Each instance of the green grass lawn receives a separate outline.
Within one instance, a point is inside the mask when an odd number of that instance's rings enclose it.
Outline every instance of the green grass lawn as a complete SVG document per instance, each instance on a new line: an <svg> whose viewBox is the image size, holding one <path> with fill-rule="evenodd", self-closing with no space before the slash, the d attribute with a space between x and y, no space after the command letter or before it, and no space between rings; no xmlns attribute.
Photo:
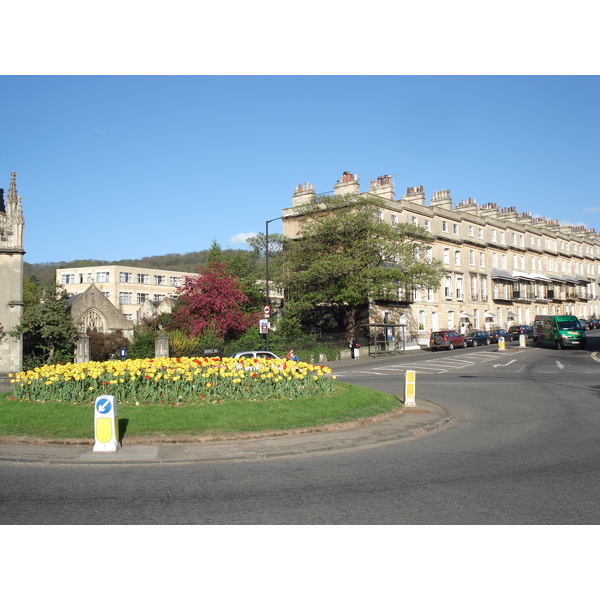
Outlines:
<svg viewBox="0 0 600 600"><path fill-rule="evenodd" d="M329 397L312 397L290 400L251 402L226 402L218 404L173 406L155 405L118 405L118 413L120 436L200 436L314 427L362 419L384 414L400 406L398 397L362 387L336 382L337 393ZM0 437L27 437L47 439L94 439L94 410L93 401L88 405L74 405L59 403L34 403L9 400L10 393L0 394Z"/></svg>

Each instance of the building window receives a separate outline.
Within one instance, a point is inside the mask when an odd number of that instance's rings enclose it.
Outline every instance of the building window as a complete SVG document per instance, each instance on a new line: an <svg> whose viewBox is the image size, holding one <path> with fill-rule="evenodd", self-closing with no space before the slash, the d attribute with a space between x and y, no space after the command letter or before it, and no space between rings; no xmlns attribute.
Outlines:
<svg viewBox="0 0 600 600"><path fill-rule="evenodd" d="M124 272L120 272L119 281L122 283L133 283L133 275L132 273Z"/></svg>
<svg viewBox="0 0 600 600"><path fill-rule="evenodd" d="M140 305L144 303L149 297L149 294L145 293L137 293L137 304Z"/></svg>
<svg viewBox="0 0 600 600"><path fill-rule="evenodd" d="M444 248L443 251L443 261L445 264L449 264L450 263L449 254L449 248Z"/></svg>
<svg viewBox="0 0 600 600"><path fill-rule="evenodd" d="M74 284L75 282L75 275L73 274L62 274L61 281L62 285Z"/></svg>
<svg viewBox="0 0 600 600"><path fill-rule="evenodd" d="M517 237L516 233L513 232L512 235L512 244L516 246L517 244Z"/></svg>
<svg viewBox="0 0 600 600"><path fill-rule="evenodd" d="M468 228L468 233L469 237L474 237L474 227L471 225L469 225Z"/></svg>
<svg viewBox="0 0 600 600"><path fill-rule="evenodd" d="M418 226L418 217L414 216L412 216L412 224L416 226Z"/></svg>
<svg viewBox="0 0 600 600"><path fill-rule="evenodd" d="M496 242L497 240L497 233L495 229L492 229L491 232L491 238L492 242Z"/></svg>
<svg viewBox="0 0 600 600"><path fill-rule="evenodd" d="M464 290L463 279L462 277L458 277L456 281L456 299L460 301L464 300Z"/></svg>
<svg viewBox="0 0 600 600"><path fill-rule="evenodd" d="M502 231L500 233L500 242L501 244L505 244L505 233L506 232Z"/></svg>
<svg viewBox="0 0 600 600"><path fill-rule="evenodd" d="M131 305L132 303L132 293L130 292L119 292L119 304L122 305Z"/></svg>
<svg viewBox="0 0 600 600"><path fill-rule="evenodd" d="M501 255L501 267L502 269L506 269L506 255Z"/></svg>
<svg viewBox="0 0 600 600"><path fill-rule="evenodd" d="M479 239L483 239L484 237L484 232L483 228L478 228L478 237Z"/></svg>
<svg viewBox="0 0 600 600"><path fill-rule="evenodd" d="M473 250L469 250L469 262L470 266L475 266L475 253Z"/></svg>
<svg viewBox="0 0 600 600"><path fill-rule="evenodd" d="M499 267L498 266L498 256L496 252L495 251L492 255L492 266L495 268Z"/></svg>
<svg viewBox="0 0 600 600"><path fill-rule="evenodd" d="M424 224L424 228L429 232L431 231L431 224L429 220L425 220Z"/></svg>
<svg viewBox="0 0 600 600"><path fill-rule="evenodd" d="M398 218L396 214L392 214L391 217L391 223L394 227L395 226L398 224Z"/></svg>
<svg viewBox="0 0 600 600"><path fill-rule="evenodd" d="M458 224L453 224L453 233L454 235L458 235L459 233L459 228Z"/></svg>
<svg viewBox="0 0 600 600"><path fill-rule="evenodd" d="M450 276L446 276L445 279L444 294L446 299L451 299L452 297L452 277Z"/></svg>
<svg viewBox="0 0 600 600"><path fill-rule="evenodd" d="M154 275L154 285L165 285L166 283L166 276L162 275Z"/></svg>
<svg viewBox="0 0 600 600"><path fill-rule="evenodd" d="M444 232L448 232L448 225L447 221L442 221L442 231Z"/></svg>
<svg viewBox="0 0 600 600"><path fill-rule="evenodd" d="M479 259L479 264L480 268L485 268L485 254L482 252L480 252Z"/></svg>
<svg viewBox="0 0 600 600"><path fill-rule="evenodd" d="M148 274L144 274L138 273L137 278L137 283L140 284L149 284L150 282L149 276Z"/></svg>
<svg viewBox="0 0 600 600"><path fill-rule="evenodd" d="M458 250L456 250L454 254L454 262L455 266L460 266L461 262L460 251Z"/></svg>
<svg viewBox="0 0 600 600"><path fill-rule="evenodd" d="M154 296L153 297L155 302L157 301L161 301L165 298L165 294L154 294Z"/></svg>
<svg viewBox="0 0 600 600"><path fill-rule="evenodd" d="M95 280L99 283L108 283L110 280L110 272L106 271L100 271L96 273L96 275L97 279Z"/></svg>
<svg viewBox="0 0 600 600"><path fill-rule="evenodd" d="M178 286L181 284L181 279L182 278L178 277L171 276L169 280L171 286L177 287Z"/></svg>
<svg viewBox="0 0 600 600"><path fill-rule="evenodd" d="M377 217L379 221L379 222L383 222L384 218L384 215L382 211L378 211L377 213Z"/></svg>

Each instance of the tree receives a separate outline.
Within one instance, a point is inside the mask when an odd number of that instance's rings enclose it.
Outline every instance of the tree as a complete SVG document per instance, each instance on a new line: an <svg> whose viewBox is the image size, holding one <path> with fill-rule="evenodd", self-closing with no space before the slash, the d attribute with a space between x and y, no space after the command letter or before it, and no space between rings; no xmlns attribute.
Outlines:
<svg viewBox="0 0 600 600"><path fill-rule="evenodd" d="M69 310L68 294L64 288L53 281L42 288L39 302L24 304L23 315L20 324L10 332L10 336L17 337L23 335L25 341L31 342L37 353L41 353L44 361L49 364L56 360L72 355L78 334Z"/></svg>
<svg viewBox="0 0 600 600"><path fill-rule="evenodd" d="M283 255L284 237L282 234L275 233L269 234L268 241L268 255L269 261L268 265L269 271L270 288L272 289L283 286ZM255 252L261 260L260 265L262 272L259 279L266 279L266 267L267 241L265 233L260 233L247 239L247 243L253 248Z"/></svg>
<svg viewBox="0 0 600 600"><path fill-rule="evenodd" d="M224 263L215 262L209 265L196 276L186 277L183 284L176 289L179 297L173 313L170 329L178 329L192 336L209 332L223 339L232 339L242 334L252 325L258 322L258 314L246 313L243 308L249 304L249 298L243 293L239 279L228 274Z"/></svg>
<svg viewBox="0 0 600 600"><path fill-rule="evenodd" d="M90 338L90 359L93 361L105 361L114 356L119 356L120 349L129 347L130 342L123 334L121 329L108 333L104 333L95 331L88 331L87 334Z"/></svg>
<svg viewBox="0 0 600 600"><path fill-rule="evenodd" d="M286 306L288 311L303 313L323 303L339 307L345 312L349 335L355 334L357 309L371 298L399 300L398 289L408 294L419 288L438 288L444 271L442 263L427 256L428 244L435 240L424 228L406 223L391 225L380 220L377 213L382 209L381 201L361 196L347 195L343 196L319 196L314 203L307 205L301 217L299 239L286 241L284 254L285 268Z"/></svg>

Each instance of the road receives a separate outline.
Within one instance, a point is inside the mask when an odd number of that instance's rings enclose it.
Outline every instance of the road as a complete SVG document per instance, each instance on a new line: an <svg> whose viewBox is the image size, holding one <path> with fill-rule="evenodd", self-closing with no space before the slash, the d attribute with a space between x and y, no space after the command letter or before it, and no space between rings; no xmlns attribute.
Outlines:
<svg viewBox="0 0 600 600"><path fill-rule="evenodd" d="M375 361L365 358L335 370L340 380L400 394L405 369L417 371L417 396L443 404L455 416L452 425L418 439L371 448L308 457L183 465L118 467L112 466L58 467L0 464L0 524L599 524L598 492L600 488L599 437L600 363L595 358L594 348L600 348L600 332L591 332L588 350L518 349L514 343L502 354L495 346L435 353L427 352Z"/></svg>

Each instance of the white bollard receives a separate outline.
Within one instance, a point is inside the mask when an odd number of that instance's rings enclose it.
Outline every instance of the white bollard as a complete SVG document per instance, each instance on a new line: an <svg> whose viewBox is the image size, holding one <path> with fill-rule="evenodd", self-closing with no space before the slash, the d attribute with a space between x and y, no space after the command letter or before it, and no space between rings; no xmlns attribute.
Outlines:
<svg viewBox="0 0 600 600"><path fill-rule="evenodd" d="M415 397L415 391L416 386L415 381L416 371L405 371L405 385L404 402L405 406L416 406Z"/></svg>
<svg viewBox="0 0 600 600"><path fill-rule="evenodd" d="M504 337L499 337L498 340L498 351L504 351L506 350L505 345L505 341Z"/></svg>
<svg viewBox="0 0 600 600"><path fill-rule="evenodd" d="M526 335L524 334L520 334L519 339L519 348L525 348L527 347L526 342Z"/></svg>
<svg viewBox="0 0 600 600"><path fill-rule="evenodd" d="M121 446L118 440L118 429L117 406L114 396L110 395L104 395L97 397L95 403L94 419L95 441L93 451L117 451Z"/></svg>

